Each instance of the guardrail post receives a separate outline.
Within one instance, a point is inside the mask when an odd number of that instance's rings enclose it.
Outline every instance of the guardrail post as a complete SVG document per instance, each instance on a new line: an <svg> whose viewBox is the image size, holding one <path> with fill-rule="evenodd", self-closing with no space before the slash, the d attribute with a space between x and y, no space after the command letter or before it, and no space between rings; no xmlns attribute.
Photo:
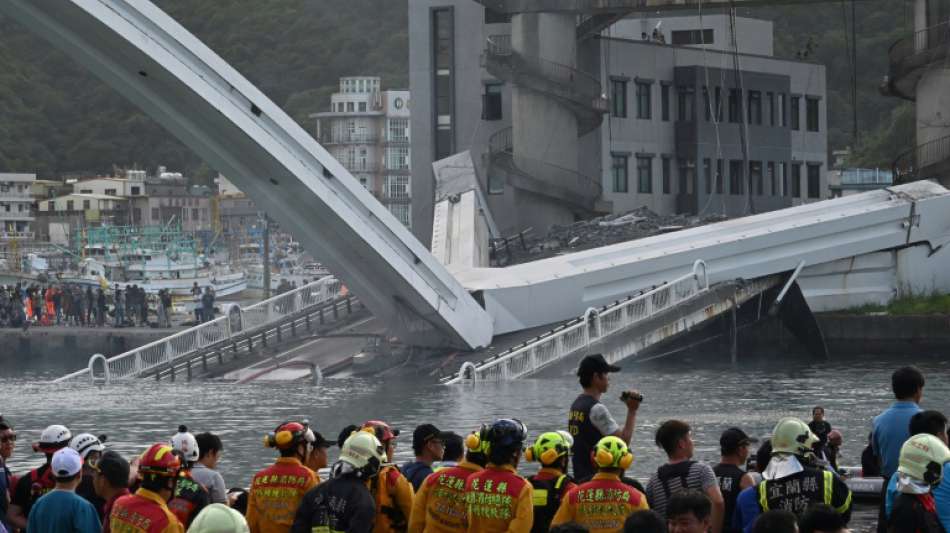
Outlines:
<svg viewBox="0 0 950 533"><path fill-rule="evenodd" d="M223 352L219 350L217 353L218 364L220 365L224 365ZM235 352L236 354L236 349Z"/></svg>
<svg viewBox="0 0 950 533"><path fill-rule="evenodd" d="M207 359L207 353L203 352L201 356L202 366L202 370L203 372L207 372L208 368Z"/></svg>
<svg viewBox="0 0 950 533"><path fill-rule="evenodd" d="M333 306L333 316L335 321L339 319L339 314L338 303L334 303Z"/></svg>
<svg viewBox="0 0 950 533"><path fill-rule="evenodd" d="M291 333L292 337L296 337L297 336L296 327L296 320L292 320L290 326L291 324Z"/></svg>
<svg viewBox="0 0 950 533"><path fill-rule="evenodd" d="M186 361L186 381L190 382L191 380L192 382L192 373L191 360L189 359L187 360Z"/></svg>
<svg viewBox="0 0 950 533"><path fill-rule="evenodd" d="M174 366L174 365L169 364L170 375L170 379L173 384L176 380L176 370Z"/></svg>
<svg viewBox="0 0 950 533"><path fill-rule="evenodd" d="M348 296L346 298L346 302L347 314L350 315L352 314L351 298L352 297Z"/></svg>
<svg viewBox="0 0 950 533"><path fill-rule="evenodd" d="M276 330L277 341L278 343L282 342L282 326L278 323Z"/></svg>
<svg viewBox="0 0 950 533"><path fill-rule="evenodd" d="M319 309L319 322L322 326L323 325L325 324L325 320L323 311L324 309L325 308L321 307Z"/></svg>
<svg viewBox="0 0 950 533"><path fill-rule="evenodd" d="M310 313L307 313L305 317L306 329L308 332L312 331L311 322L311 317Z"/></svg>

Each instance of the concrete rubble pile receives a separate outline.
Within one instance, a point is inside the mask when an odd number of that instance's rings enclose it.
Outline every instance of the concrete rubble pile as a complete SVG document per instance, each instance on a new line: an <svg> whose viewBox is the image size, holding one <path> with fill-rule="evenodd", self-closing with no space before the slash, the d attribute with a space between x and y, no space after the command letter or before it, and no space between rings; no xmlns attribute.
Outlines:
<svg viewBox="0 0 950 533"><path fill-rule="evenodd" d="M546 235L536 235L533 231L526 234L523 239L519 236L509 237L495 242L494 266L500 266L528 262L557 255L595 248L722 221L727 217L717 214L700 217L684 215L658 215L645 206L627 213L607 215L588 220L579 221L567 226L553 225Z"/></svg>

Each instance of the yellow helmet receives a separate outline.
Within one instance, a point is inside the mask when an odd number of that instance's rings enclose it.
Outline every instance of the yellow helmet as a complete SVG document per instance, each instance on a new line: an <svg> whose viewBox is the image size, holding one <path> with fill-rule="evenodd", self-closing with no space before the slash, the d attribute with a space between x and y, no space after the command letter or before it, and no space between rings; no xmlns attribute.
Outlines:
<svg viewBox="0 0 950 533"><path fill-rule="evenodd" d="M570 452L571 444L558 432L548 432L540 435L534 444L525 451L525 458L529 461L538 461L545 466L553 464L559 459L567 456Z"/></svg>
<svg viewBox="0 0 950 533"><path fill-rule="evenodd" d="M900 451L898 471L903 474L912 478L923 481L932 486L939 484L943 476L943 465L950 460L950 449L938 438L930 434L919 434L913 436L904 443Z"/></svg>
<svg viewBox="0 0 950 533"><path fill-rule="evenodd" d="M620 438L613 436L607 436L598 441L594 449L594 461L599 468L619 468L625 470L631 465L634 459L633 455L629 451L628 446Z"/></svg>
<svg viewBox="0 0 950 533"><path fill-rule="evenodd" d="M773 430L772 445L772 453L788 453L796 455L803 455L811 450L812 446L819 440L804 422L794 417L788 417L780 420Z"/></svg>

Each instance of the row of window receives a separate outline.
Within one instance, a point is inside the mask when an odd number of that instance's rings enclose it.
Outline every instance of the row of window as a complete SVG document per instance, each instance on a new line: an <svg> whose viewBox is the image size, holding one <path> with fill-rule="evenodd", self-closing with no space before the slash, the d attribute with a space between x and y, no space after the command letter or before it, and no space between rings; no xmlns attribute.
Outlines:
<svg viewBox="0 0 950 533"><path fill-rule="evenodd" d="M350 113L358 111L359 112L367 112L367 102L358 102L358 106L353 102L338 102L336 111L341 113L344 112L350 112Z"/></svg>
<svg viewBox="0 0 950 533"><path fill-rule="evenodd" d="M204 209L192 208L190 211L190 218L194 221L199 221L200 219L209 220L209 215L208 210ZM151 208L151 217L153 221L161 220L161 212L160 208ZM183 221L189 220L189 209L181 209L181 217ZM84 206L84 209L88 209L88 206ZM89 201L84 201L85 205Z"/></svg>
<svg viewBox="0 0 950 533"><path fill-rule="evenodd" d="M730 123L741 123L747 120L750 125L767 125L773 127L789 127L793 130L801 130L801 97L768 91L746 90L744 99L742 89L728 89L726 110L723 104L723 87L714 87L712 92L705 85L702 89L704 117L706 121L723 122L726 117ZM636 119L653 120L653 81L635 81ZM628 99L629 81L622 79L612 79L610 87L611 113L613 117L628 118ZM688 122L696 120L695 89L691 86L676 86L677 121ZM820 132L819 97L805 96L805 129L810 132ZM660 83L660 103L661 121L671 121L671 84ZM723 116L727 109L728 117Z"/></svg>
<svg viewBox="0 0 950 533"><path fill-rule="evenodd" d="M362 93L375 91L379 91L380 87L380 80L375 78L369 79L364 78L362 79L345 79L341 80L341 91L344 93Z"/></svg>
<svg viewBox="0 0 950 533"><path fill-rule="evenodd" d="M705 194L719 194L744 195L751 191L753 195L817 199L821 197L821 163L815 163L750 161L747 170L742 160L707 159L703 160L702 178ZM630 156L623 154L613 154L611 171L612 191L616 193L629 193ZM654 191L653 156L637 155L635 159L637 193L651 195ZM678 178L677 194L695 194L694 186L696 174L695 161L677 158ZM661 160L661 190L663 194L673 194L672 158L663 156ZM806 167L806 188L802 188L802 165Z"/></svg>

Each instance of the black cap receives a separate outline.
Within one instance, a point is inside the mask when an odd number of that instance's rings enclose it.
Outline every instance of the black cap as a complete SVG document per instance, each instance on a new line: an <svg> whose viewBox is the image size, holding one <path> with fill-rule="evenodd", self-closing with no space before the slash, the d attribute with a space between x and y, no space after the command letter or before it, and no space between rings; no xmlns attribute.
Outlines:
<svg viewBox="0 0 950 533"><path fill-rule="evenodd" d="M314 438L314 442L312 443L314 448L330 448L338 443L329 441L320 433L316 431L313 431Z"/></svg>
<svg viewBox="0 0 950 533"><path fill-rule="evenodd" d="M581 362L578 368L577 373L578 376L591 375L595 373L605 373L618 372L622 369L617 366L609 364L605 359L602 354L592 354L585 357Z"/></svg>
<svg viewBox="0 0 950 533"><path fill-rule="evenodd" d="M431 424L423 424L417 427L416 427L413 433L413 448L417 450L422 448L431 440L435 439L444 440L452 435L450 433L441 431L435 426Z"/></svg>
<svg viewBox="0 0 950 533"><path fill-rule="evenodd" d="M130 474L130 465L128 461L118 453L112 450L107 450L101 456L93 468L102 474L111 486L119 488L127 487Z"/></svg>
<svg viewBox="0 0 950 533"><path fill-rule="evenodd" d="M350 437L352 433L359 430L359 426L351 424L343 428L338 436L337 445L342 448L345 441Z"/></svg>
<svg viewBox="0 0 950 533"><path fill-rule="evenodd" d="M744 431L737 427L733 427L724 431L720 438L720 442L721 450L725 453L733 452L743 445L747 445L758 442L758 439L749 437Z"/></svg>

